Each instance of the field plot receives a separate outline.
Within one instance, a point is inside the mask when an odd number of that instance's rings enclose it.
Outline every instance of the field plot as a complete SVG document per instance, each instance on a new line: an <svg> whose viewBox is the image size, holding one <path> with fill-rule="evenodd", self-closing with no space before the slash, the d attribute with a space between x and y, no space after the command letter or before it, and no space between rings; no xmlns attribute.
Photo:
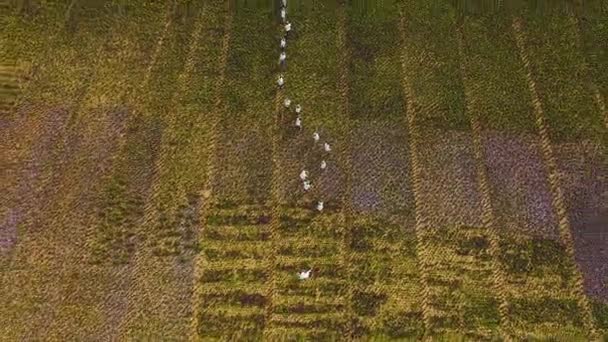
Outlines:
<svg viewBox="0 0 608 342"><path fill-rule="evenodd" d="M201 237L202 243L202 257L200 276L196 283L199 308L196 308L198 316L193 318L196 322L196 333L199 338L214 338L259 339L266 324L265 307L268 301L267 288L269 281L267 254L270 246L269 220L269 209L259 205L241 206L234 206L227 203L221 203L211 209L206 218L204 232Z"/></svg>
<svg viewBox="0 0 608 342"><path fill-rule="evenodd" d="M601 202L607 190L605 178L608 159L605 140L608 129L605 125L605 111L595 97L596 86L594 80L588 77L595 77L594 68L588 71L583 52L578 49L576 30L571 20L566 22L562 16L550 16L541 21L540 19L528 20L529 39L545 43L531 46L529 52L533 65L541 99L546 106L547 122L555 147L557 158L557 166L564 189L567 212L572 229L576 259L590 292L596 295L605 296L605 289L598 293L598 279L606 278L606 270L598 266L598 261L606 258L604 248L592 247L606 238L593 234L594 228L606 215L606 205L596 205ZM586 166L583 170L577 164L584 162ZM577 162L575 158L584 159Z"/></svg>
<svg viewBox="0 0 608 342"><path fill-rule="evenodd" d="M404 6L405 26L405 34L402 47L411 58L403 73L411 84L413 105L416 110L414 121L421 137L418 154L423 173L420 180L425 190L419 195L429 211L422 214L438 223L452 222L464 225L480 225L479 195L477 188L469 120L464 110L465 100L460 74L458 54L450 54L446 51L458 51L457 39L455 33L454 14L447 5L437 8L427 4L412 3ZM427 19L439 10L446 12L432 23ZM432 40L433 35L442 35L443 40Z"/></svg>
<svg viewBox="0 0 608 342"><path fill-rule="evenodd" d="M194 318L195 337L204 339L213 338L260 338L266 324L267 286L272 281L267 253L271 249L270 234L270 210L264 203L269 200L273 162L270 132L274 123L275 101L274 73L276 69L272 52L276 50L275 24L271 19L271 12L247 7L241 7L233 11L233 21L238 24L233 27L229 44L225 74L225 81L219 94L219 122L216 128L219 143L214 151L209 151L209 158L214 158L207 164L215 170L208 181L211 186L212 203L208 204L209 211L205 213L203 233L200 237L201 251L197 265L199 274L195 280Z"/></svg>
<svg viewBox="0 0 608 342"><path fill-rule="evenodd" d="M343 230L341 214L334 211L325 215L319 215L310 209L293 208L285 211L280 220L278 249L275 273L276 283L269 325L269 336L279 338L335 339L346 333L348 324L346 312L349 303L345 302L347 288L346 271L341 262L340 246ZM312 278L304 282L297 279L298 272L312 269Z"/></svg>
<svg viewBox="0 0 608 342"><path fill-rule="evenodd" d="M397 7L388 2L379 2L373 11L366 11L361 8L351 7L347 13L347 47L351 53L351 59L348 63L349 98L350 108L348 120L352 122L349 133L351 146L348 156L352 161L352 198L354 210L378 210L387 212L404 211L412 211L413 201L408 176L409 166L407 157L408 136L405 128L404 101L401 85L400 58L400 39L398 29L398 16ZM386 32L382 39L377 39L375 32Z"/></svg>
<svg viewBox="0 0 608 342"><path fill-rule="evenodd" d="M278 60L276 56L278 36L270 11L264 11L254 7L241 7L233 13L235 25L228 56L226 74L226 82L223 86L221 96L224 104L223 115L220 126L217 167L222 170L213 181L213 187L218 192L214 194L219 199L260 203L268 200L270 193L270 178L272 166L270 129L274 123L275 99L276 90L274 81Z"/></svg>
<svg viewBox="0 0 608 342"><path fill-rule="evenodd" d="M405 17L403 48L409 65L404 65L404 78L408 79L411 88L414 113L407 113L413 117L413 133L418 136L410 142L417 145L418 156L422 170L420 193L415 194L425 206L415 208L426 223L418 231L421 246L420 257L426 265L427 299L428 334L444 333L448 336L459 333L470 338L497 338L500 319L491 275L493 264L488 252L489 244L486 228L481 227L480 198L472 146L472 135L468 116L464 109L464 90L461 78L458 54L449 54L445 51L458 49L454 14L447 9L437 22L430 24L428 18L434 10L428 5L410 4L402 9ZM432 35L441 35L444 39L428 44Z"/></svg>
<svg viewBox="0 0 608 342"><path fill-rule="evenodd" d="M510 28L511 23L509 17L500 17L493 20L481 18L469 19L464 23L464 50L467 73L477 97L471 100L479 111L479 117L485 161L495 203L497 219L508 229L523 229L529 233L556 234L554 214L552 209L548 185L537 139L534 135L535 129L531 101L521 101L516 99L529 98L521 63L518 57L514 38Z"/></svg>

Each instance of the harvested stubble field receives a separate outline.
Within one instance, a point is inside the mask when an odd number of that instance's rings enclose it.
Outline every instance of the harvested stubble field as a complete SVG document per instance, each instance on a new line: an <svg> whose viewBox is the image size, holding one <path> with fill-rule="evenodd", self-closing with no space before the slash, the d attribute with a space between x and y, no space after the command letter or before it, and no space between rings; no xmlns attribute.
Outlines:
<svg viewBox="0 0 608 342"><path fill-rule="evenodd" d="M192 1L0 0L0 318L0 341L45 340L277 340L539 340L580 341L608 339L608 72L608 8L599 0L545 7L543 1L516 1L488 7L474 1L288 1L288 17L295 29L288 39L286 85L281 91L275 86L281 29L276 1ZM303 131L291 127L295 114L280 105L286 95L303 107ZM310 169L314 188L305 194L297 177L302 168ZM326 156L312 140L314 130L334 147ZM311 268L312 278L300 281L296 273ZM323 213L313 210L317 198L326 201ZM318 167L321 157L329 164L323 175Z"/></svg>

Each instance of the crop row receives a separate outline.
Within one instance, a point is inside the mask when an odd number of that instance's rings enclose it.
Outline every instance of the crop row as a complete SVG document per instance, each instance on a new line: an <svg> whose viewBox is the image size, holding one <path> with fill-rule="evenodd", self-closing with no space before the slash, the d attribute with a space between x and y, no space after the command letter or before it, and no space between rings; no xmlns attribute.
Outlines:
<svg viewBox="0 0 608 342"><path fill-rule="evenodd" d="M211 208L206 218L204 233L200 238L202 242L200 269L196 287L200 289L197 312L197 336L221 338L232 337L238 338L259 336L266 322L264 312L267 301L265 290L268 280L268 268L265 262L270 243L264 233L268 228L268 208L253 206L242 208L222 209L217 207Z"/></svg>

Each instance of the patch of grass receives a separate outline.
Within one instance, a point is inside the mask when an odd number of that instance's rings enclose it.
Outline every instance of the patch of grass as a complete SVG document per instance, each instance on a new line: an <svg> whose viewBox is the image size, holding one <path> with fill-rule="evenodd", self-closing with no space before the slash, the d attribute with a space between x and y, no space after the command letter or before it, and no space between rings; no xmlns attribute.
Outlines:
<svg viewBox="0 0 608 342"><path fill-rule="evenodd" d="M510 300L510 312L516 320L522 320L532 324L547 323L551 322L566 326L569 325L577 327L582 327L582 318L580 314L580 310L575 299L559 299L546 297L544 298L525 299L519 298Z"/></svg>
<svg viewBox="0 0 608 342"><path fill-rule="evenodd" d="M403 5L405 20L405 42L403 47L416 64L406 66L405 73L411 84L417 110L417 126L442 129L466 130L470 128L469 118L465 113L465 104L464 91L461 79L458 54L454 52L458 49L455 32L455 17L454 10L445 2L430 2L412 1Z"/></svg>
<svg viewBox="0 0 608 342"><path fill-rule="evenodd" d="M134 252L135 246L135 228L138 218L142 213L142 199L137 196L128 193L127 184L125 179L115 175L109 182L104 191L103 198L99 215L97 233L98 231L97 243L92 252L93 256L92 263L99 263L110 262L114 264L124 264L128 263Z"/></svg>
<svg viewBox="0 0 608 342"><path fill-rule="evenodd" d="M347 29L348 45L351 51L351 57L349 67L349 79L351 110L350 116L357 119L368 120L372 119L395 120L399 123L404 119L404 108L403 92L401 88L400 40L398 28L398 13L396 5L391 2L384 1L381 6L374 6L375 10L363 11L355 5L348 8L348 16ZM378 31L384 34L378 35Z"/></svg>
<svg viewBox="0 0 608 342"><path fill-rule="evenodd" d="M372 316L377 314L379 307L387 301L387 294L381 294L370 293L359 291L354 293L353 298L353 304L355 313L360 316Z"/></svg>
<svg viewBox="0 0 608 342"><path fill-rule="evenodd" d="M512 31L510 17L498 14L478 17L468 17L463 21L464 43L464 60L467 76L475 86L475 94L482 101L476 101L475 105L479 112L479 119L483 127L494 130L527 133L535 132L536 127L534 122L529 90L524 77L523 68Z"/></svg>
<svg viewBox="0 0 608 342"><path fill-rule="evenodd" d="M599 143L599 139L605 131L603 114L596 108L591 91L587 83L587 69L584 63L584 58L578 48L576 30L572 25L568 17L564 16L553 15L541 17L527 18L525 27L527 40L526 49L531 61L533 78L536 82L538 94L543 105L551 138L554 142L577 141L584 139L591 139Z"/></svg>
<svg viewBox="0 0 608 342"><path fill-rule="evenodd" d="M421 338L424 332L422 312L418 311L409 312L407 311L396 311L394 312L386 312L379 318L382 323L382 326L381 330L384 335L391 339L406 338L410 338L414 339Z"/></svg>

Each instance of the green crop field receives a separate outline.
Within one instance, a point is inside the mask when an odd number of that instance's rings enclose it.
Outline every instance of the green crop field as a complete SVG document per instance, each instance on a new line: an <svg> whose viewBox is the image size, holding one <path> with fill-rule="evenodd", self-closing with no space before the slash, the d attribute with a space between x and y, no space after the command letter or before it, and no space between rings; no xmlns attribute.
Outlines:
<svg viewBox="0 0 608 342"><path fill-rule="evenodd" d="M0 0L0 318L0 341L227 341L600 341L608 339L608 39L608 6L600 1L338 0L288 1L287 16L294 28L287 38L286 68L279 67L279 41L284 33L276 0L110 0ZM305 192L298 174L309 169L312 188ZM302 105L302 129L295 128L295 104ZM298 273L311 269L310 279L299 279ZM285 76L285 86L277 87L278 74Z"/></svg>

